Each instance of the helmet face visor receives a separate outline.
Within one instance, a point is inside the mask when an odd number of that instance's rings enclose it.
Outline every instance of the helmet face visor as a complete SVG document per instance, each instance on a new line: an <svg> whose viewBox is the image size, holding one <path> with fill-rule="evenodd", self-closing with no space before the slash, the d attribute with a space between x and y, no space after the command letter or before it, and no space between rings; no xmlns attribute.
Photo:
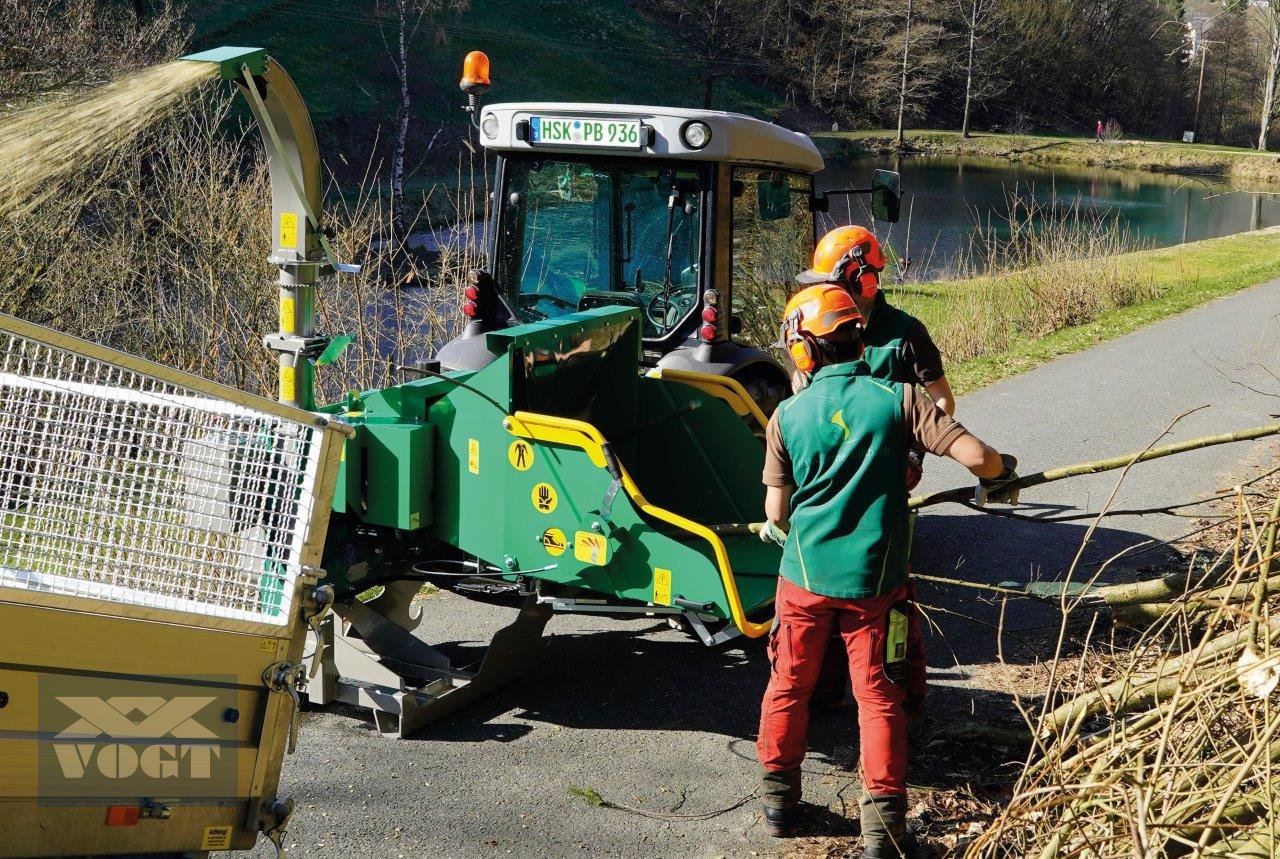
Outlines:
<svg viewBox="0 0 1280 859"><path fill-rule="evenodd" d="M837 283L840 275L829 272L821 272L813 269L809 269L802 272L795 277L796 282L803 285L814 285L826 283Z"/></svg>

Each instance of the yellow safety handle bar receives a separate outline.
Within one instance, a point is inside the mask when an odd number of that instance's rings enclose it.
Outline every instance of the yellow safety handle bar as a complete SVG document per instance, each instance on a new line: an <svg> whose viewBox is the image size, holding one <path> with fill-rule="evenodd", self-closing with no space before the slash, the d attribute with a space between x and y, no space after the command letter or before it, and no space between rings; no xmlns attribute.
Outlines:
<svg viewBox="0 0 1280 859"><path fill-rule="evenodd" d="M650 378L685 383L725 402L740 416L753 418L763 430L767 427L768 421L756 402L752 399L740 382L729 377L694 371L663 368L656 368L646 373Z"/></svg>
<svg viewBox="0 0 1280 859"><path fill-rule="evenodd" d="M710 528L648 502L620 461L616 465L623 490L642 512L707 541L712 547L733 623L747 638L758 638L768 633L773 621L752 622L746 617L728 554L723 542ZM593 464L600 468L608 468L607 442L595 426L583 421L536 413L517 411L503 422L504 428L517 437L582 449Z"/></svg>

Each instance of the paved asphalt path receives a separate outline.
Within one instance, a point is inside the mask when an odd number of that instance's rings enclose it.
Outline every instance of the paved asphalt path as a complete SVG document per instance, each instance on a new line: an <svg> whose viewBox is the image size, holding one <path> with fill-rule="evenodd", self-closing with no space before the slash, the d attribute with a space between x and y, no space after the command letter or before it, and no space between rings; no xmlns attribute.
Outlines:
<svg viewBox="0 0 1280 859"><path fill-rule="evenodd" d="M335 708L307 713L297 753L285 763L283 791L300 802L286 841L289 854L311 856L702 856L768 854L779 850L764 833L753 803L701 822L655 820L589 805L569 791L589 787L609 801L657 810L694 814L726 807L754 789L753 741L767 665L760 645L710 651L660 623L557 616L549 625L543 662L531 676L406 741L384 740L359 711ZM966 396L958 406L963 422L987 440L1020 456L1026 471L1142 449L1188 406L1209 405L1176 425L1169 440L1264 424L1280 407L1280 398L1247 390L1280 391L1280 383L1249 364L1262 361L1275 368L1279 344L1280 281L1256 288ZM1017 524L953 507L932 510L917 526L916 561L921 570L989 581L1057 577L1070 564L1084 526ZM851 709L813 722L806 788L814 833L854 832L842 815L856 809L856 724ZM1122 507L1174 502L1229 483L1244 459L1265 457L1271 448L1243 443L1162 460L1136 468L1117 498ZM511 613L443 594L428 601L423 638L463 653L478 648ZM937 685L933 708L983 707L982 677L956 667L936 634L928 642ZM1025 494L1025 501L1093 512L1102 506L1116 479L1114 473L1047 486ZM1186 528L1185 520L1128 517L1109 521L1092 557ZM991 660L993 633L982 625L935 613L949 644L966 664ZM921 601L977 614L992 611L943 588L924 587ZM968 481L952 462L931 461L923 489L938 489ZM1031 608L1009 621L1014 633L1053 622L1052 614ZM1031 659L1031 653L1006 647L1010 659Z"/></svg>

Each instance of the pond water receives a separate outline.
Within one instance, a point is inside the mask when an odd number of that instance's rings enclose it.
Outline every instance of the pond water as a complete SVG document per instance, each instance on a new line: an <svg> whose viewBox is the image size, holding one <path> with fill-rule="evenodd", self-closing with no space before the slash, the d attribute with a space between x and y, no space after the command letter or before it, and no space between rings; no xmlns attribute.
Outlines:
<svg viewBox="0 0 1280 859"><path fill-rule="evenodd" d="M996 228L1008 214L1011 195L1034 196L1039 204L1079 205L1083 218L1116 218L1142 246L1164 246L1242 232L1280 224L1280 192L1252 193L1223 184L1190 177L1073 166L1035 166L993 159L913 156L900 158L871 158L840 162L830 158L819 180L819 188L868 187L873 169L893 169L902 173L902 220L897 225L880 225L876 233L887 236L895 249L912 257L911 279L926 279L956 273L980 232L979 224ZM867 198L834 198L823 224L869 221Z"/></svg>

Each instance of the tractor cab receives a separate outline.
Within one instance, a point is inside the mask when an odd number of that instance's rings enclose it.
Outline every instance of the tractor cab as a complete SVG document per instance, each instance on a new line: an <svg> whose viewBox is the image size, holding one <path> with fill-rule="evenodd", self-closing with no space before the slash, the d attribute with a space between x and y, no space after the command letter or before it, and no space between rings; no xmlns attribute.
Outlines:
<svg viewBox="0 0 1280 859"><path fill-rule="evenodd" d="M827 201L815 194L814 177L825 165L810 137L746 115L718 111L634 105L575 103L510 103L479 106L476 91L487 85L487 72L479 79L471 55L463 81L481 146L498 156L486 248L487 271L474 273L462 303L468 322L462 335L445 346L438 356L445 369L478 369L495 359L482 334L615 304L641 311L644 366L736 377L767 412L788 392L788 374L768 350L777 339L778 320L798 272L809 266L815 240L815 214Z"/></svg>

